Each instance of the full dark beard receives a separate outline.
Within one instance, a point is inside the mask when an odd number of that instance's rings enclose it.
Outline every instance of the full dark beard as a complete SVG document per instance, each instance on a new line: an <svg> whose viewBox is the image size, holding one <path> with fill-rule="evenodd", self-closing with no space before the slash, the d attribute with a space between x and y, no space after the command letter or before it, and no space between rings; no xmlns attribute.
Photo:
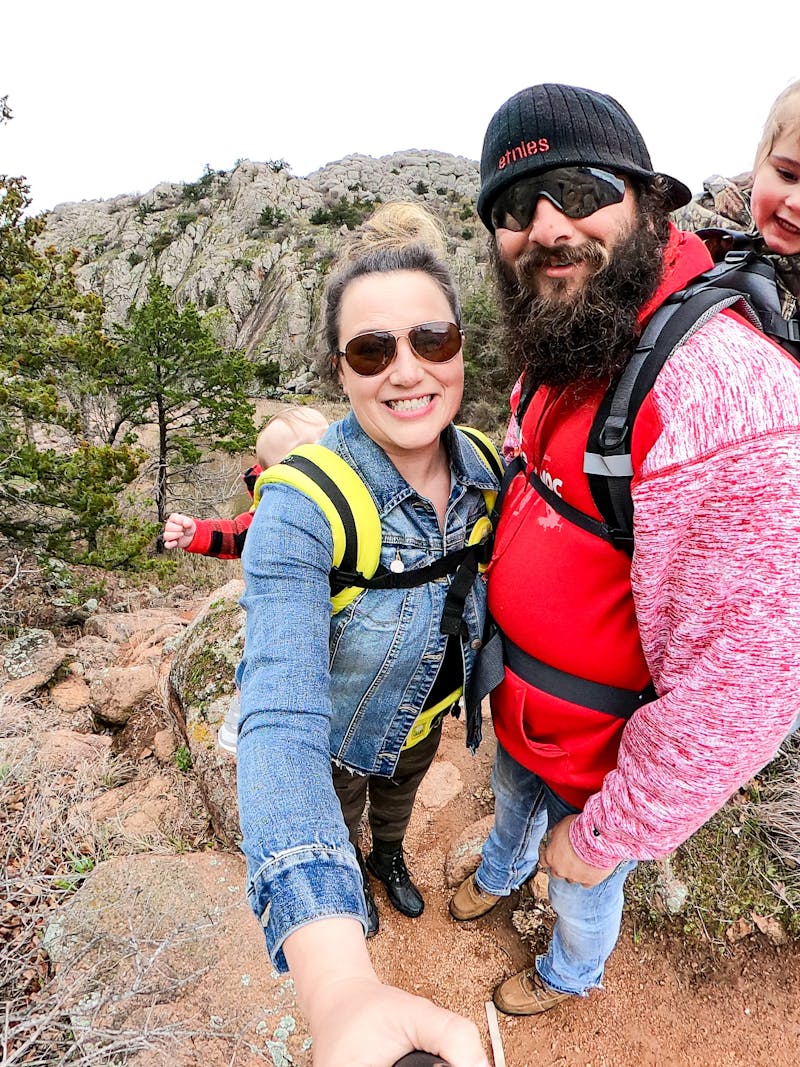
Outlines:
<svg viewBox="0 0 800 1067"><path fill-rule="evenodd" d="M635 347L639 332L636 316L655 291L662 277L664 240L641 216L633 229L620 237L610 253L599 241L591 240L577 248L546 249L535 245L511 265L502 262L492 239L489 252L494 265L503 319L503 340L512 371L517 376L525 370L528 390L542 385L559 386L612 378L623 368ZM537 269L548 263L567 264L586 259L591 273L580 291L565 297L566 286L552 285L549 296L536 294Z"/></svg>

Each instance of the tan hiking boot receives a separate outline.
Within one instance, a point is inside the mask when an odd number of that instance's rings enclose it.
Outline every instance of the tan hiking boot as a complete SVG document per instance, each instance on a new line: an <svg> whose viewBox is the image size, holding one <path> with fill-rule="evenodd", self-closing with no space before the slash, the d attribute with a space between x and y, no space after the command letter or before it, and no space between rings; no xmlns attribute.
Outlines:
<svg viewBox="0 0 800 1067"><path fill-rule="evenodd" d="M486 914L503 898L484 891L476 884L474 873L461 884L449 903L449 910L452 917L458 921L464 921L476 919Z"/></svg>
<svg viewBox="0 0 800 1067"><path fill-rule="evenodd" d="M571 998L573 994L563 993L549 987L541 978L535 969L529 969L511 977L499 985L493 993L493 1002L498 1010L508 1015L533 1015L547 1011L563 1001Z"/></svg>

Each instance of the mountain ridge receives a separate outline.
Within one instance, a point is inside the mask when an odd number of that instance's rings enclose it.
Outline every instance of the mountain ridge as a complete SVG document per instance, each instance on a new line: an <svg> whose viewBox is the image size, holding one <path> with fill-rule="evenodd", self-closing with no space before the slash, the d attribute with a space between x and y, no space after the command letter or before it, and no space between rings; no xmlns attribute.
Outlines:
<svg viewBox="0 0 800 1067"><path fill-rule="evenodd" d="M112 198L59 204L48 215L41 241L61 249L76 248L81 253L76 272L79 284L104 298L108 324L125 322L130 307L145 298L148 278L155 272L174 290L179 305L192 301L200 308L219 341L227 347L242 349L255 364L275 364L282 384L312 373L313 356L322 339L321 304L325 280L346 232L365 218L377 203L400 199L421 201L441 220L448 238L448 258L463 299L483 284L487 246L474 207L479 185L479 167L475 161L445 153L410 149L377 158L355 152L298 178L283 160L260 162L240 160L230 172L207 169L196 182L161 182L143 194L124 193Z"/></svg>

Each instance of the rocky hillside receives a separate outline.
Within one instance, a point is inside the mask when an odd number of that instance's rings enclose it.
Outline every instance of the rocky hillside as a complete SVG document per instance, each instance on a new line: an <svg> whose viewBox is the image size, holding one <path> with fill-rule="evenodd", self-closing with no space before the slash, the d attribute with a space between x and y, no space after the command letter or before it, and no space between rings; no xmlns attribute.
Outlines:
<svg viewBox="0 0 800 1067"><path fill-rule="evenodd" d="M216 733L229 702L242 639L241 582L236 576L206 597L187 586L133 589L119 580L101 602L88 603L61 633L26 628L0 647L0 851L4 858L4 891L0 896L0 1001L3 1005L2 1065L40 1067L69 1064L147 1067L311 1067L310 1037L289 976L271 970L261 932L245 901L245 868L239 840L234 759L216 746ZM598 1065L795 1067L800 1036L800 960L772 904L751 898L765 874L787 901L792 873L757 858L749 828L753 804L741 795L706 834L705 878L686 866L686 850L633 879L624 933L606 974L606 989L534 1020L501 1016L499 1027L508 1067ZM495 743L487 715L485 740L474 757L466 750L461 723L447 719L439 752L420 790L406 843L409 862L427 903L422 917L411 921L392 909L378 883L374 884L381 931L367 946L379 976L473 1018L488 1049L486 1002L496 983L530 963L532 953L544 947L552 921L544 873L480 921L455 924L446 910L453 889L478 862L478 850L493 820L489 778ZM689 933L712 936L715 906L724 902L726 934L714 947L693 945ZM732 848L747 862L746 880L733 868ZM641 876L656 887L645 894Z"/></svg>
<svg viewBox="0 0 800 1067"><path fill-rule="evenodd" d="M292 174L283 160L260 163L242 159L231 172L207 170L195 183L162 183L146 193L57 206L50 214L43 241L60 249L72 247L81 250L80 282L104 297L110 321L124 321L129 307L143 297L148 279L155 272L177 292L179 302L193 301L202 309L222 344L243 349L256 363L271 364L283 386L304 376L320 338L320 299L326 275L346 227L357 225L378 202L399 199L420 199L443 220L450 240L451 263L463 297L481 285L485 261L484 231L474 211L479 179L477 163L466 158L415 150L378 158L352 154L303 178Z"/></svg>

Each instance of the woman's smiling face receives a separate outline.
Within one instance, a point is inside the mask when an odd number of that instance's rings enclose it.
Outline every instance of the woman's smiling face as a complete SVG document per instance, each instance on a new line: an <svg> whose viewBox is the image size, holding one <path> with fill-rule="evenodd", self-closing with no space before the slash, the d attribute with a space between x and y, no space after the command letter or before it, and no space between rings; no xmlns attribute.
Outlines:
<svg viewBox="0 0 800 1067"><path fill-rule="evenodd" d="M341 356L338 367L339 379L361 427L391 458L437 452L441 432L454 418L461 404L464 381L463 356L461 350L446 363L434 363L417 356L405 335L409 328L431 322L454 322L454 314L448 299L435 280L423 271L401 270L364 275L350 282L342 297L339 320L339 347L341 351L352 338L369 331L386 331L398 334L396 355L389 365L373 376L359 376Z"/></svg>

